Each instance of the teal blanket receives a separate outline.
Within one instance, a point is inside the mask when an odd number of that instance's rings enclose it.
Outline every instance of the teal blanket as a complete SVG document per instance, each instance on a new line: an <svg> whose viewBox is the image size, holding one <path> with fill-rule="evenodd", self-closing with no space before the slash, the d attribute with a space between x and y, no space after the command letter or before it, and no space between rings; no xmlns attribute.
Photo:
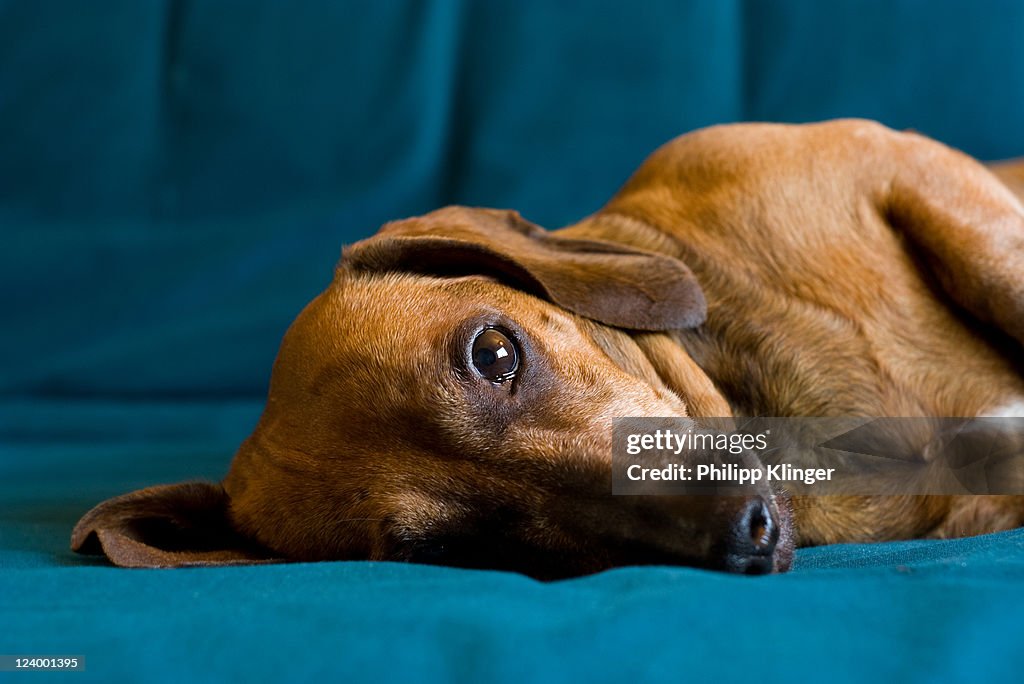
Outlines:
<svg viewBox="0 0 1024 684"><path fill-rule="evenodd" d="M0 571L0 653L85 656L86 673L53 675L62 681L509 681L864 681L1016 681L1024 669L1024 644L1019 621L1024 612L1024 530L962 540L826 547L799 551L793 572L780 576L749 577L670 567L623 568L588 577L546 584L515 574L372 562L349 562L184 570L123 570L68 551L69 532L78 515L101 498L144 485L197 476L219 477L233 446L256 419L258 402L187 404L47 404L17 402L0 405L0 432L6 436L0 466Z"/></svg>

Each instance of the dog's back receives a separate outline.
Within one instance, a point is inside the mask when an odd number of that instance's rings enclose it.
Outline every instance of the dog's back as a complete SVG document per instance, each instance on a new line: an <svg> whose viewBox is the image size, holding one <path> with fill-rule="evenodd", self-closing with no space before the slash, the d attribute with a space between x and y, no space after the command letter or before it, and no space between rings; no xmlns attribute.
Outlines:
<svg viewBox="0 0 1024 684"><path fill-rule="evenodd" d="M1024 159L1018 159L1009 161L991 164L989 168L1008 187L1024 202Z"/></svg>
<svg viewBox="0 0 1024 684"><path fill-rule="evenodd" d="M694 269L709 301L708 321L701 328L672 334L740 415L939 417L1024 414L1020 315L1024 310L1024 218L1019 202L976 162L920 136L898 133L868 122L851 121L809 126L757 125L713 128L675 140L654 154L601 213L566 230L570 234L615 239L674 255ZM802 543L970 534L1021 524L1024 499L932 496L798 501L798 527ZM994 168L1005 184L1021 194L1024 165L1017 163Z"/></svg>

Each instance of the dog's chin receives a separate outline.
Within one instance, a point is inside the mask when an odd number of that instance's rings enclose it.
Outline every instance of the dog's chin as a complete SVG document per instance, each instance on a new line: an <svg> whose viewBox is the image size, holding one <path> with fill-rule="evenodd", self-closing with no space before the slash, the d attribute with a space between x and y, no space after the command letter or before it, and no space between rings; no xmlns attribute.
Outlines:
<svg viewBox="0 0 1024 684"><path fill-rule="evenodd" d="M791 500L786 494L776 494L773 498L778 513L779 537L774 551L772 573L779 573L787 572L791 568L794 556L795 548L794 519Z"/></svg>

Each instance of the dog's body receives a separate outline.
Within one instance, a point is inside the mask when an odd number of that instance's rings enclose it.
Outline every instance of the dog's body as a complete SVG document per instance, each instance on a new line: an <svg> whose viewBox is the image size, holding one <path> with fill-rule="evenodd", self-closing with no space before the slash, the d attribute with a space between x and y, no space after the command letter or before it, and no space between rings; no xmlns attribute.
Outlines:
<svg viewBox="0 0 1024 684"><path fill-rule="evenodd" d="M1024 332L1024 238L1019 205L978 166L958 154L913 135L896 133L864 122L837 122L823 126L719 128L680 138L656 153L602 212L565 232L621 241L677 256L694 271L710 302L707 322L701 328L670 333L739 415L806 416L961 416L1024 415L1024 381L1020 375ZM962 536L1021 525L1024 520L1024 497L816 497L796 502L798 535L805 544L934 536ZM991 333L950 306L950 300L1015 336L1018 346L995 347ZM1023 164L998 169L1004 180L1024 179ZM951 268L945 283L933 282ZM673 386L684 398L688 388Z"/></svg>
<svg viewBox="0 0 1024 684"><path fill-rule="evenodd" d="M1024 497L817 497L794 500L795 534L788 506L765 487L748 498L610 496L610 419L615 416L963 416L1024 414L1024 209L1008 188L1024 192L1024 165L997 168L1003 183L974 161L932 141L858 120L807 126L745 125L718 127L681 137L656 152L602 211L572 226L548 234L508 212L454 208L387 225L378 235L347 250L331 287L304 310L283 341L263 418L239 451L224 485L183 485L145 490L97 506L76 527L73 544L78 550L102 550L118 564L142 566L251 561L266 556L291 559L380 558L513 568L541 576L573 574L631 562L683 562L744 572L786 569L793 544L973 534L1024 525Z"/></svg>

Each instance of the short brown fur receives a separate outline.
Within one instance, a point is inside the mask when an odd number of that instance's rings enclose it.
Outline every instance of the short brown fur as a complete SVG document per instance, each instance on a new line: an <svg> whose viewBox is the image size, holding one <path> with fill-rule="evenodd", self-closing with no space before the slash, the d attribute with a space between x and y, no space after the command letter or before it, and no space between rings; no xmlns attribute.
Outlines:
<svg viewBox="0 0 1024 684"><path fill-rule="evenodd" d="M742 571L751 567L749 549L736 561L735 520L750 511L751 501L702 497L611 497L609 420L616 415L977 416L1024 399L1020 364L1024 339L1024 209L1009 189L1024 194L1024 164L995 166L997 177L968 157L920 136L853 120L802 126L751 124L716 127L683 136L656 151L602 210L574 225L548 234L509 212L451 207L391 225L346 252L333 284L303 311L286 336L275 365L266 409L256 430L238 451L224 485L227 524L241 539L226 556L197 555L188 563L249 562L256 547L269 556L304 560L374 558L509 568L544 577L590 572L627 562L676 562ZM1024 497L813 497L787 503L766 489L756 496L775 529L766 570L786 570L794 545L976 534L1024 523ZM84 551L102 549L116 564L186 565L155 546L148 562L135 532L153 512L143 491L126 510L123 498L99 506L76 527L73 546ZM529 365L509 384L482 383L460 360L475 330L496 324L520 337Z"/></svg>

